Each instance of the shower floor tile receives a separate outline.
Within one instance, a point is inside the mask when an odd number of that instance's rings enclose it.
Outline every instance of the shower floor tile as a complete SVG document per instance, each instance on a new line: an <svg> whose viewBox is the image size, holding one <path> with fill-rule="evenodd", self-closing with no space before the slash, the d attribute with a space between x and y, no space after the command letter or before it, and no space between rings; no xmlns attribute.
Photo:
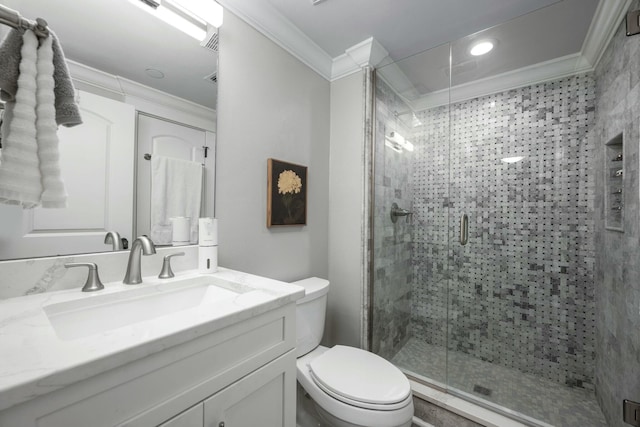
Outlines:
<svg viewBox="0 0 640 427"><path fill-rule="evenodd" d="M447 363L445 349L422 342L415 338L411 338L392 359L393 363L411 373L428 378L450 389L454 389L488 402L556 427L607 427L606 423L597 403L593 392L569 387L506 367L492 364L458 352L450 352L448 369L449 375L448 382L445 375Z"/></svg>

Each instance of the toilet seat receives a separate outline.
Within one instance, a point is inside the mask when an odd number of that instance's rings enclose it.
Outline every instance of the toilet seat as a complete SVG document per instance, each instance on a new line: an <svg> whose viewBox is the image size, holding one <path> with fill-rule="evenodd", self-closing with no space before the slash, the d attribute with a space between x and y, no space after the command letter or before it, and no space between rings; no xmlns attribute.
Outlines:
<svg viewBox="0 0 640 427"><path fill-rule="evenodd" d="M397 410L408 405L407 400L411 400L411 390L409 382L399 369L386 360L372 353L357 348L337 345L320 355L309 363L309 372L315 384L325 392L334 398L350 405L366 409L385 411Z"/></svg>

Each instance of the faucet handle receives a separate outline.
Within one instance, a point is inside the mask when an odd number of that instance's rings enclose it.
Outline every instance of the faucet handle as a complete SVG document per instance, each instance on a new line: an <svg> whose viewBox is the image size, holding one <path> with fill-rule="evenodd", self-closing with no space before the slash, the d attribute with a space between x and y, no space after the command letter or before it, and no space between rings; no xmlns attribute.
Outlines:
<svg viewBox="0 0 640 427"><path fill-rule="evenodd" d="M105 288L101 281L98 274L98 269L97 264L93 263L83 263L79 262L77 263L66 263L64 268L83 267L88 267L88 276L86 281L82 289L82 292L91 292L101 290Z"/></svg>
<svg viewBox="0 0 640 427"><path fill-rule="evenodd" d="M179 252L175 253L164 256L163 264L161 273L159 274L158 278L163 279L171 278L175 276L171 268L170 261L171 258L175 256L184 256L186 252Z"/></svg>

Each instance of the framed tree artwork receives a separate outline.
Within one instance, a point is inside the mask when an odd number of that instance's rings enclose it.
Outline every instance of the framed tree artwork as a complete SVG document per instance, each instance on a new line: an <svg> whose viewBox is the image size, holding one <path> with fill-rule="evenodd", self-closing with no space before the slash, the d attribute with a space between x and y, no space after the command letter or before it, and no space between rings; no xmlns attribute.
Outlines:
<svg viewBox="0 0 640 427"><path fill-rule="evenodd" d="M278 226L292 226L306 225L307 205L307 167L270 158L268 160L268 183L267 206L267 227Z"/></svg>

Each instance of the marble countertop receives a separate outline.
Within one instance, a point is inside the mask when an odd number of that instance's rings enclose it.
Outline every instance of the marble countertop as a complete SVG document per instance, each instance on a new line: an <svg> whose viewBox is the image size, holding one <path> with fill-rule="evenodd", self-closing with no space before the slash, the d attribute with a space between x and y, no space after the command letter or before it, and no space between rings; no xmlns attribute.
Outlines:
<svg viewBox="0 0 640 427"><path fill-rule="evenodd" d="M120 283L105 283L105 289L97 292L85 293L78 289L44 293L0 301L0 411L7 408L165 349L188 341L292 302L304 296L304 289L298 286L228 269L220 268L216 274L200 275L196 271L177 273L175 278L161 281L155 277L145 277L140 285L124 285ZM98 333L84 332L65 334L53 328L49 318L52 305L69 307L90 303L90 298L117 299L144 288L150 292L162 292L182 286L189 281L202 283L205 279L221 288L234 292L221 300L214 297L203 298L197 305L145 320L137 320L126 324L120 319L114 319L114 325L106 325L104 330Z"/></svg>

